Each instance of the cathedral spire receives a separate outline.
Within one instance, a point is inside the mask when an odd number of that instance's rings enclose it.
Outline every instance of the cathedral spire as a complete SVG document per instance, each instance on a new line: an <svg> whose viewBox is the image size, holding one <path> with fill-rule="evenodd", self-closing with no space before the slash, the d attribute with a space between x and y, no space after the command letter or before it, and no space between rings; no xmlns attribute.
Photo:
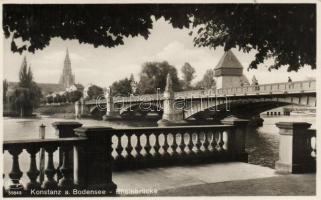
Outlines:
<svg viewBox="0 0 321 200"><path fill-rule="evenodd" d="M67 47L66 49L66 53L64 63L62 75L61 75L59 83L63 85L65 89L69 87L75 83L74 76L72 73L70 57L69 56L69 51Z"/></svg>

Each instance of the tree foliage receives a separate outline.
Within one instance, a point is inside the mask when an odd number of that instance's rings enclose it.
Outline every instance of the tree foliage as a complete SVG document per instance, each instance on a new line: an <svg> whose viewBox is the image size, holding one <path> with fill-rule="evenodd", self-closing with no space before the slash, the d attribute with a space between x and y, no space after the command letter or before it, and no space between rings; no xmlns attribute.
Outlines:
<svg viewBox="0 0 321 200"><path fill-rule="evenodd" d="M181 87L179 79L177 75L177 71L175 67L171 65L166 61L162 61L164 62L147 62L143 64L141 73L140 74L140 80L138 84L138 93L143 94L155 94L158 87L162 93L163 92L165 88L166 84L167 73L168 75L169 73L172 79L173 87L174 92L175 91L180 91Z"/></svg>
<svg viewBox="0 0 321 200"><path fill-rule="evenodd" d="M191 88L191 82L195 77L195 69L188 63L186 63L182 66L181 71L183 74L183 83L182 81L183 87L182 85L183 89L183 90L187 90Z"/></svg>
<svg viewBox="0 0 321 200"><path fill-rule="evenodd" d="M274 63L268 69L277 69L284 65L288 65L288 71L292 70L296 71L305 65L310 65L312 69L316 69L316 9L315 5L299 4L262 4L248 5L241 4L237 5L219 5L210 8L205 12L198 13L194 16L193 27L198 27L196 36L194 39L195 46L199 46L215 48L222 45L226 51L234 47L247 52L253 49L257 50L255 58L250 64L249 68L255 68L269 58L274 58Z"/></svg>
<svg viewBox="0 0 321 200"><path fill-rule="evenodd" d="M64 39L76 39L81 43L91 44L95 47L101 46L112 47L124 44L124 38L142 36L147 39L153 26L152 15L156 20L162 17L176 28L193 28L196 34L194 40L195 45L213 48L223 46L225 50L235 47L248 53L252 48L258 51L249 68L257 68L258 65L271 57L275 59L275 63L270 67L276 69L283 65L288 65L288 70L297 70L305 65L310 65L313 69L316 68L316 4L310 4L139 4L135 4L75 5L40 4L24 5L4 4L3 9L3 30L6 38L12 37L11 50L20 53L26 50L32 52L48 46L51 38L58 37ZM19 44L20 39L24 41L23 46Z"/></svg>
<svg viewBox="0 0 321 200"><path fill-rule="evenodd" d="M89 87L87 93L89 99L95 99L99 96L103 96L104 93L103 88L100 87L96 85L93 85Z"/></svg>
<svg viewBox="0 0 321 200"><path fill-rule="evenodd" d="M212 69L208 69L204 75L202 80L198 82L197 81L195 88L198 89L211 89L215 87L216 86L216 82L214 78L214 71Z"/></svg>
<svg viewBox="0 0 321 200"><path fill-rule="evenodd" d="M113 83L111 87L112 95L115 96L130 96L128 95L132 94L131 80L127 78L120 80Z"/></svg>
<svg viewBox="0 0 321 200"><path fill-rule="evenodd" d="M41 88L33 81L33 77L31 67L27 68L27 61L25 57L24 57L19 73L19 83L17 88L15 88L13 96L10 97L11 108L13 112L15 112L21 116L28 116L32 114L34 108L38 107L40 105L40 101L42 97L42 95Z"/></svg>

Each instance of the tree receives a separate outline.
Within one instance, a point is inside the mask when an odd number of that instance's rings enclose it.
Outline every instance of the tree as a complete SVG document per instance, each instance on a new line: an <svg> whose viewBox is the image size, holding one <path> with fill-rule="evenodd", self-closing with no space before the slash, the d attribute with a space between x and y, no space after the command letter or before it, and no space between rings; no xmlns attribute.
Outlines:
<svg viewBox="0 0 321 200"><path fill-rule="evenodd" d="M127 78L120 80L113 83L111 87L111 91L113 96L130 96L128 95L132 94L131 80Z"/></svg>
<svg viewBox="0 0 321 200"><path fill-rule="evenodd" d="M5 78L3 81L3 102L6 103L7 99L8 84L7 80Z"/></svg>
<svg viewBox="0 0 321 200"><path fill-rule="evenodd" d="M189 63L185 63L182 67L181 70L183 74L183 88L184 90L188 90L191 89L191 82L195 77L195 70Z"/></svg>
<svg viewBox="0 0 321 200"><path fill-rule="evenodd" d="M73 103L79 100L80 100L83 95L83 94L82 92L78 90L73 90L75 91L71 91L67 93L67 95L68 101Z"/></svg>
<svg viewBox="0 0 321 200"><path fill-rule="evenodd" d="M19 76L19 86L22 87L28 88L31 87L32 82L33 78L33 74L32 73L30 65L28 69L27 65L27 61L25 56L23 59L23 61L20 69Z"/></svg>
<svg viewBox="0 0 321 200"><path fill-rule="evenodd" d="M33 80L33 76L32 72L31 67L27 68L27 61L25 56L24 58L20 69L19 76L19 82L18 86L15 90L13 97L11 97L12 101L11 102L11 108L12 108L14 112L21 116L28 116L32 115L33 109L39 106L42 95L41 89Z"/></svg>
<svg viewBox="0 0 321 200"><path fill-rule="evenodd" d="M179 81L176 68L165 61L161 62L147 62L143 64L141 73L140 74L140 80L138 84L138 92L141 94L155 94L158 87L162 93L163 92L165 88L166 84L166 80L167 74L170 74L172 79L173 85L173 90L176 91L180 91L181 89L180 81Z"/></svg>
<svg viewBox="0 0 321 200"><path fill-rule="evenodd" d="M99 96L103 96L104 93L103 88L100 87L96 85L93 85L89 87L87 93L89 99L95 99Z"/></svg>
<svg viewBox="0 0 321 200"><path fill-rule="evenodd" d="M197 83L195 87L197 89L211 89L216 86L216 82L214 78L214 71L212 69L208 69L204 75L202 80Z"/></svg>
<svg viewBox="0 0 321 200"><path fill-rule="evenodd" d="M76 39L81 43L91 44L95 47L101 46L112 47L124 44L124 38L142 36L147 39L153 26L152 15L156 20L162 17L176 28L193 28L196 35L194 41L195 45L213 48L221 46L226 50L237 47L246 53L255 48L258 52L249 67L254 69L265 60L274 57L275 63L271 68L277 69L283 65L288 65L288 71L297 70L305 65L310 65L312 69L316 69L316 4L310 4L180 4L134 4L78 5L58 4L54 5L46 4L3 4L3 29L6 38L12 38L11 51L21 53L26 50L32 52L48 46L52 37L60 37L64 40L69 39Z"/></svg>
<svg viewBox="0 0 321 200"><path fill-rule="evenodd" d="M218 5L209 9L206 15L203 13L195 13L193 24L194 28L198 27L196 36L194 42L196 46L215 48L222 45L226 51L232 48L238 48L244 52L248 52L253 49L257 50L254 60L250 63L249 68L257 68L259 64L270 58L274 58L274 64L269 66L269 70L278 68L284 65L288 65L287 71L296 71L305 65L310 65L312 69L316 69L316 9L315 5L301 4L272 4L268 5L264 4L239 4L235 5Z"/></svg>

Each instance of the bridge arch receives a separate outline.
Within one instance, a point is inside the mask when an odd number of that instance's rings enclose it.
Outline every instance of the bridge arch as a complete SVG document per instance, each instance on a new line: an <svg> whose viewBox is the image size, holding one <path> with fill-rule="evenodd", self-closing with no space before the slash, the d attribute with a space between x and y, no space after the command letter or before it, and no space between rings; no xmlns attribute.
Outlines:
<svg viewBox="0 0 321 200"><path fill-rule="evenodd" d="M142 102L141 103L137 103L124 106L119 109L120 116L130 115L134 115L138 113L142 116L144 117L145 116L149 113L157 113L161 116L163 112L163 108L159 104L152 102L145 102L147 103Z"/></svg>

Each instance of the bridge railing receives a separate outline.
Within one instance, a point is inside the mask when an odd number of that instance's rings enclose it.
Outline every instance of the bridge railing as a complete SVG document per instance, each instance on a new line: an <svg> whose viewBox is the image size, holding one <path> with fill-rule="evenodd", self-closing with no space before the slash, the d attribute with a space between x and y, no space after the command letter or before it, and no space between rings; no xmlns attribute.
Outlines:
<svg viewBox="0 0 321 200"><path fill-rule="evenodd" d="M261 94L277 93L281 93L288 92L288 93L295 92L308 92L316 90L316 80L308 80L306 81L302 81L288 82L267 84L253 85L246 85L242 87L220 88L222 89L193 90L189 91L175 92L175 98L181 99L188 98L197 98L212 97L216 95L218 96L231 95L248 95L252 94L256 95ZM161 93L157 95L157 94L144 95L128 97L120 97L114 98L114 102L133 102L137 101L138 102L144 101L163 100L163 94Z"/></svg>
<svg viewBox="0 0 321 200"><path fill-rule="evenodd" d="M245 95L252 94L256 94L254 95L261 94L276 93L280 93L289 92L287 93L296 92L306 92L315 91L316 89L316 81L312 80L308 80L310 81L299 81L293 82L275 83L269 84L253 85L249 85L241 87L225 88L218 89L216 94L219 95L232 95L247 94Z"/></svg>

